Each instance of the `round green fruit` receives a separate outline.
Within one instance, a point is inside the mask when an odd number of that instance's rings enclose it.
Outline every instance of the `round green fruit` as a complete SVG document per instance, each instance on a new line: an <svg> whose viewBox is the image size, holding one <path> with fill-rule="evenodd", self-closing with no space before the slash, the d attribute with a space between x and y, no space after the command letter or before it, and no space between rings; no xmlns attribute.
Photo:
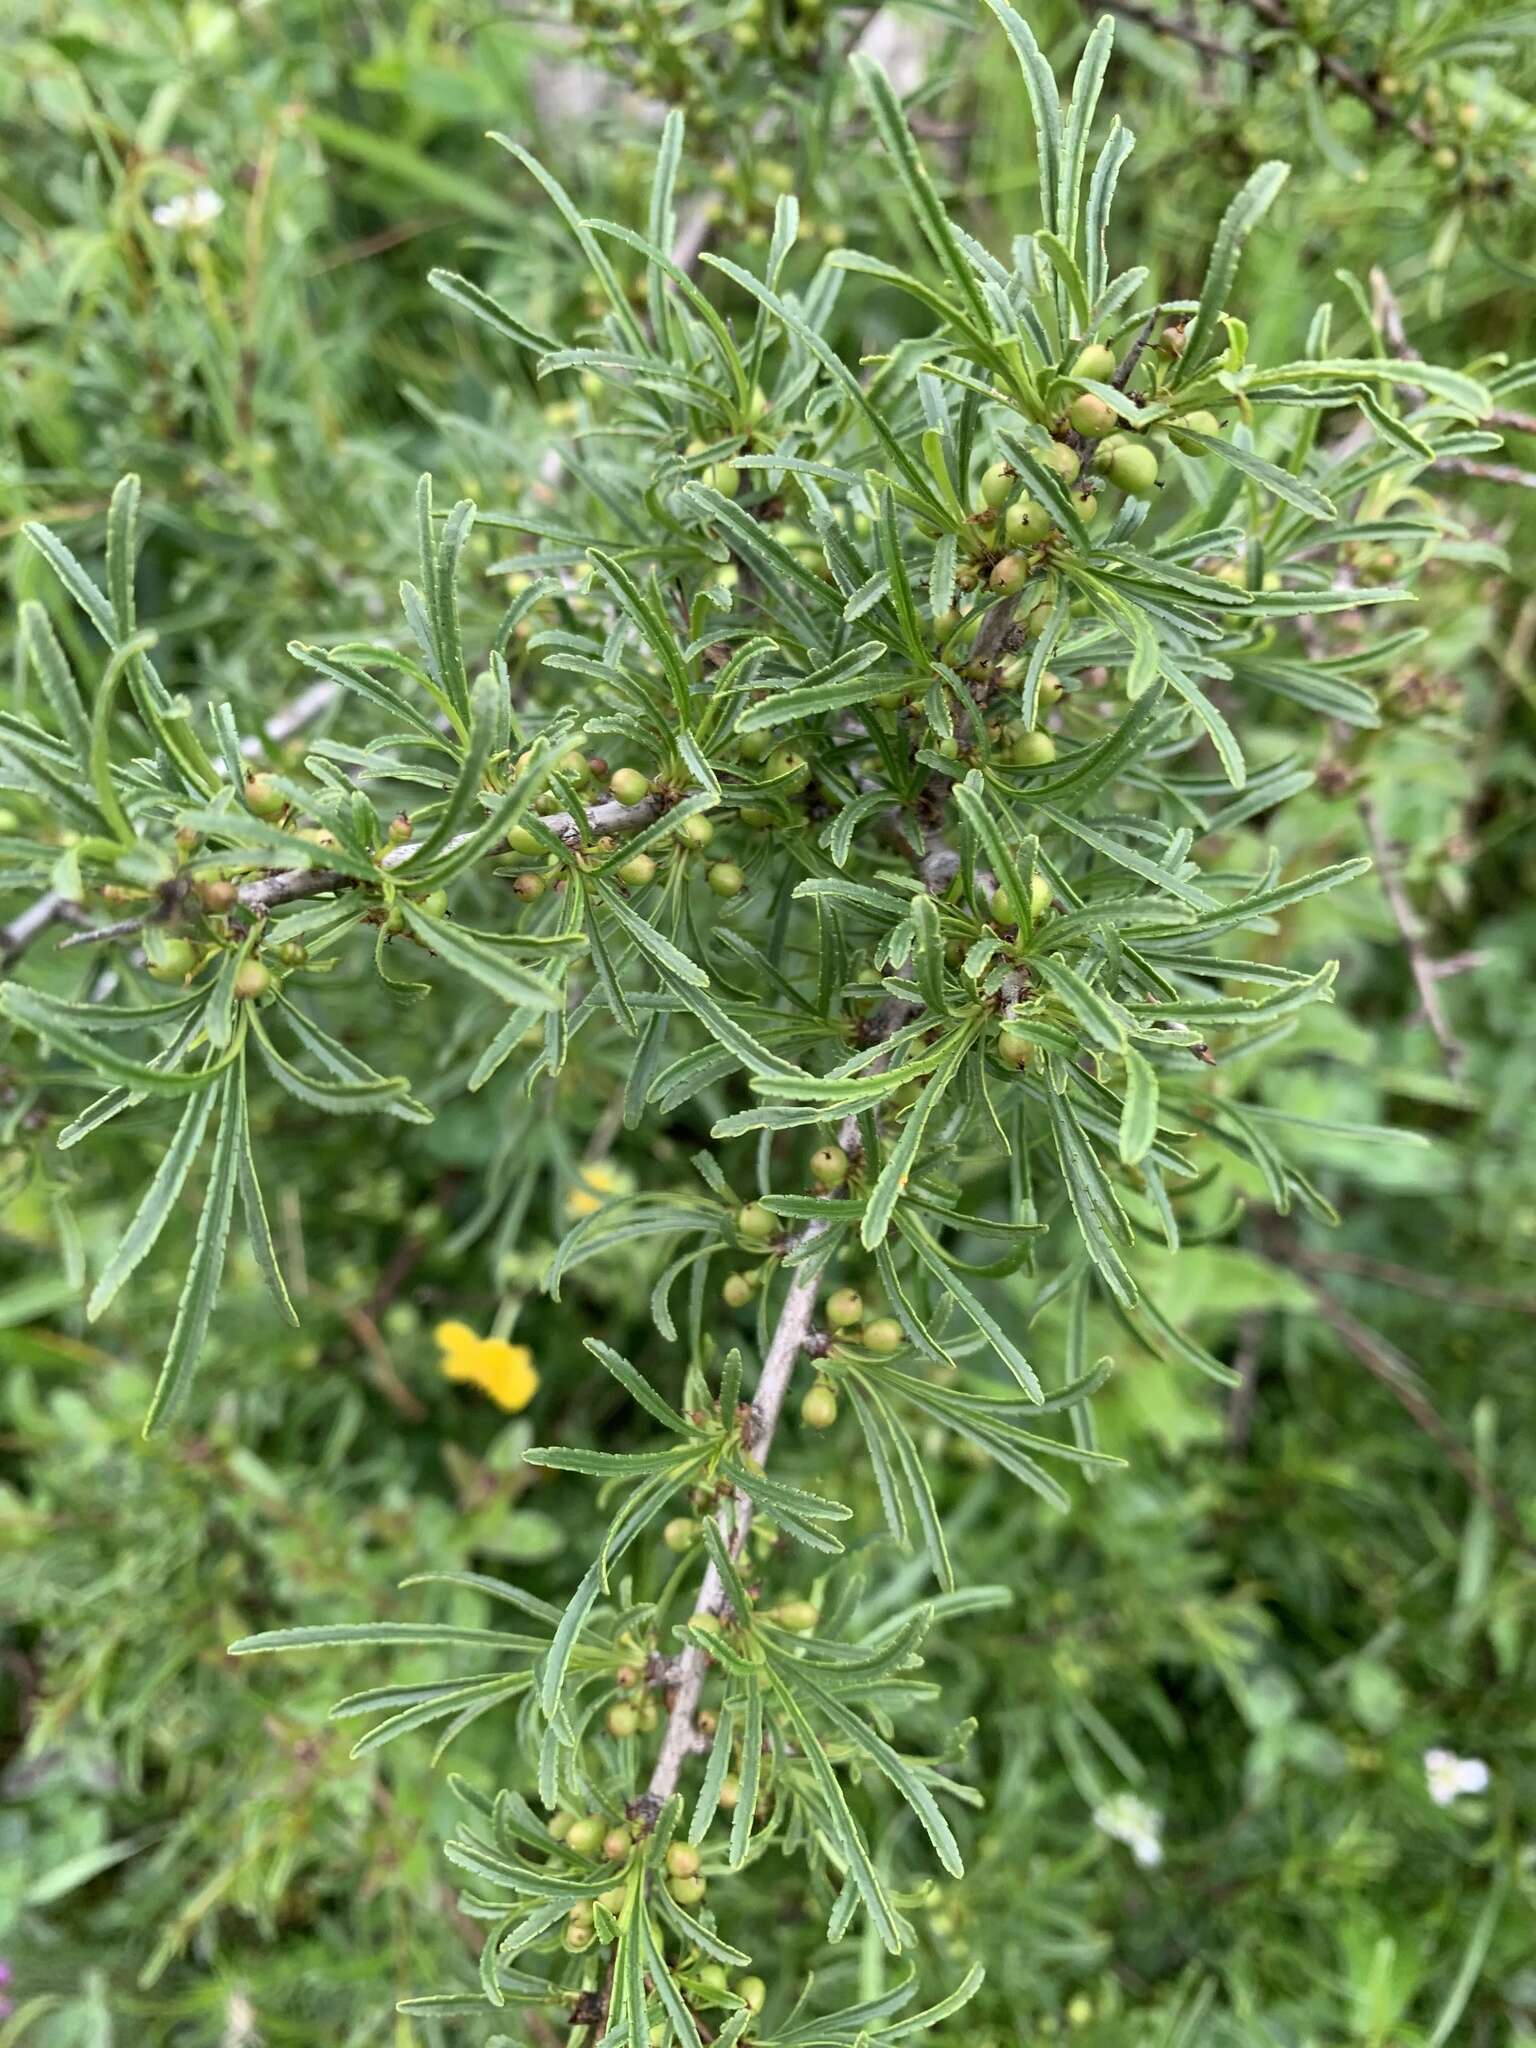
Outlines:
<svg viewBox="0 0 1536 2048"><path fill-rule="evenodd" d="M999 1057L1008 1065L1015 1068L1022 1068L1030 1064L1035 1055L1035 1048L1031 1040L1006 1027L999 1034L996 1047Z"/></svg>
<svg viewBox="0 0 1536 2048"><path fill-rule="evenodd" d="M1048 765L1056 760L1056 749L1054 741L1050 734L1038 730L1021 734L1014 742L1010 750L1010 762L1017 767L1038 767Z"/></svg>
<svg viewBox="0 0 1536 2048"><path fill-rule="evenodd" d="M668 1878L667 1889L672 1898L681 1905L692 1906L699 1904L705 1896L707 1887L704 1879L700 1876Z"/></svg>
<svg viewBox="0 0 1536 2048"><path fill-rule="evenodd" d="M677 828L678 837L693 848L702 849L712 841L715 828L708 818L700 814L694 814L684 819Z"/></svg>
<svg viewBox="0 0 1536 2048"><path fill-rule="evenodd" d="M835 1392L830 1385L819 1383L809 1388L802 1401L800 1410L801 1420L809 1427L821 1430L831 1427L836 1421L838 1413L838 1402Z"/></svg>
<svg viewBox="0 0 1536 2048"><path fill-rule="evenodd" d="M1129 441L1115 449L1109 461L1107 473L1111 482L1128 494L1143 497L1150 496L1158 481L1159 467L1155 453L1145 444Z"/></svg>
<svg viewBox="0 0 1536 2048"><path fill-rule="evenodd" d="M275 819L287 808L287 801L268 775L257 773L247 777L245 783L245 800L248 807L256 816L265 820Z"/></svg>
<svg viewBox="0 0 1536 2048"><path fill-rule="evenodd" d="M1169 425L1169 436L1174 446L1187 455L1203 458L1210 452L1189 437L1192 433L1214 438L1220 434L1220 421L1208 410L1195 410Z"/></svg>
<svg viewBox="0 0 1536 2048"><path fill-rule="evenodd" d="M884 1355L889 1355L902 1348L906 1338L900 1322L891 1317L878 1317L866 1324L863 1331L863 1344L866 1349Z"/></svg>
<svg viewBox="0 0 1536 2048"><path fill-rule="evenodd" d="M1093 343L1086 346L1079 354L1072 367L1072 376L1106 383L1113 377L1116 367L1116 360L1113 350L1103 343Z"/></svg>
<svg viewBox="0 0 1536 2048"><path fill-rule="evenodd" d="M820 1186L830 1189L843 1185L847 1181L850 1165L848 1154L840 1145L833 1144L816 1150L810 1161L810 1170L812 1177Z"/></svg>
<svg viewBox="0 0 1536 2048"><path fill-rule="evenodd" d="M642 852L625 861L617 870L619 880L629 888L643 887L653 882L657 870L655 860L649 855Z"/></svg>
<svg viewBox="0 0 1536 2048"><path fill-rule="evenodd" d="M728 1275L722 1286L722 1298L728 1307L738 1310L747 1306L752 1299L754 1290L749 1276L741 1272Z"/></svg>
<svg viewBox="0 0 1536 2048"><path fill-rule="evenodd" d="M698 1539L698 1524L688 1517L675 1517L665 1524L662 1534L664 1545L676 1554L683 1554L693 1548Z"/></svg>
<svg viewBox="0 0 1536 2048"><path fill-rule="evenodd" d="M511 851L525 855L535 855L547 849L548 841L541 841L526 827L515 824L506 832L506 844Z"/></svg>
<svg viewBox="0 0 1536 2048"><path fill-rule="evenodd" d="M1005 539L1009 546L1014 547L1037 544L1047 539L1053 530L1055 522L1044 506L1029 498L1020 498L1010 505L1005 517Z"/></svg>
<svg viewBox="0 0 1536 2048"><path fill-rule="evenodd" d="M266 994L272 985L272 978L268 969L259 961L247 959L237 969L234 977L233 990L236 999L244 1001L253 1001Z"/></svg>
<svg viewBox="0 0 1536 2048"><path fill-rule="evenodd" d="M805 1600L791 1600L780 1604L770 1612L770 1617L786 1630L797 1633L807 1633L814 1630L820 1618L819 1610L812 1602Z"/></svg>
<svg viewBox="0 0 1536 2048"><path fill-rule="evenodd" d="M989 587L994 591L1006 595L1016 594L1028 579L1028 568L1023 555L1014 553L1003 556L993 565L988 578Z"/></svg>
<svg viewBox="0 0 1536 2048"><path fill-rule="evenodd" d="M1008 464L1000 460L989 466L983 474L980 487L980 494L984 506L995 510L1006 502L1014 485L1016 474Z"/></svg>
<svg viewBox="0 0 1536 2048"><path fill-rule="evenodd" d="M537 901L545 893L546 885L542 877L529 873L522 873L515 877L512 885L514 892L525 902Z"/></svg>
<svg viewBox="0 0 1536 2048"><path fill-rule="evenodd" d="M688 1843L675 1840L669 1846L665 1855L666 1868L670 1876L677 1878L687 1878L695 1876L699 1872L701 1859L698 1850Z"/></svg>
<svg viewBox="0 0 1536 2048"><path fill-rule="evenodd" d="M761 2013L767 1997L767 1988L763 1979L753 1974L739 1978L735 1987L737 1995L750 2012L756 2015Z"/></svg>
<svg viewBox="0 0 1536 2048"><path fill-rule="evenodd" d="M1064 443L1054 441L1038 456L1042 466L1051 471L1066 484L1070 484L1078 477L1081 467L1081 460L1077 452Z"/></svg>
<svg viewBox="0 0 1536 2048"><path fill-rule="evenodd" d="M572 1823L565 1837L566 1845L573 1854L585 1858L593 1858L598 1854L607 1831L607 1824L599 1814L590 1813L579 1818Z"/></svg>
<svg viewBox="0 0 1536 2048"><path fill-rule="evenodd" d="M165 982L180 982L190 975L196 965L197 955L192 945L185 939L173 937L162 939L154 955L146 958L146 970L153 979Z"/></svg>
<svg viewBox="0 0 1536 2048"><path fill-rule="evenodd" d="M844 1287L836 1290L828 1296L825 1307L828 1320L833 1326L841 1329L855 1327L862 1319L864 1307L862 1298L858 1291L850 1287Z"/></svg>
<svg viewBox="0 0 1536 2048"><path fill-rule="evenodd" d="M639 1726L639 1716L636 1707L630 1703L620 1701L609 1707L606 1717L606 1724L609 1734L619 1739L631 1737L637 1733ZM623 1851L611 1850L605 1837L604 1850L608 1860L612 1860Z"/></svg>
<svg viewBox="0 0 1536 2048"><path fill-rule="evenodd" d="M741 868L734 863L725 861L711 864L706 877L709 888L719 897L728 899L739 895L745 886L745 877Z"/></svg>
<svg viewBox="0 0 1536 2048"><path fill-rule="evenodd" d="M804 756L790 746L778 746L768 757L765 765L768 775L775 779L786 778L791 792L798 791L804 788L809 780L810 770Z"/></svg>
<svg viewBox="0 0 1536 2048"><path fill-rule="evenodd" d="M752 1243L765 1244L773 1240L779 1233L779 1221L759 1203L750 1203L741 1207L736 1214L735 1221L738 1232Z"/></svg>
<svg viewBox="0 0 1536 2048"><path fill-rule="evenodd" d="M1108 402L1091 393L1080 393L1072 402L1068 409L1068 417L1071 427L1086 438L1097 439L1113 430L1118 416Z"/></svg>
<svg viewBox="0 0 1536 2048"><path fill-rule="evenodd" d="M649 779L640 771L631 767L621 767L612 774L609 784L610 792L615 801L628 807L640 804L650 793Z"/></svg>

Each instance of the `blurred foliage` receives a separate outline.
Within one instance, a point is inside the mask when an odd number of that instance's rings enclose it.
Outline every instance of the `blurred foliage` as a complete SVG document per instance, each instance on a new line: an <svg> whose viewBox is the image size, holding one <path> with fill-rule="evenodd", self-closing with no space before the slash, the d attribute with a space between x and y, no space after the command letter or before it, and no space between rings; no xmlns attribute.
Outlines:
<svg viewBox="0 0 1536 2048"><path fill-rule="evenodd" d="M1241 832L1315 865L1387 846L1428 959L1462 964L1437 985L1461 1057L1453 1074L1424 1018L1401 928L1375 877L1308 907L1295 942L1342 954L1348 1005L1307 1020L1300 1059L1253 1077L1274 1103L1318 1119L1310 1167L1343 1225L1277 1224L1256 1181L1237 1237L1183 1254L1161 1305L1244 1377L1231 1395L1096 1329L1121 1366L1099 1409L1106 1446L1131 1460L1054 1519L954 1446L933 1445L933 1480L969 1577L1012 1584L1016 1603L943 1635L944 1721L975 1712L988 1805L927 1927L935 1962L987 1965L984 1991L942 2038L1114 2048L1490 2048L1536 2040L1532 1598L1536 1468L1526 1416L1536 1227L1533 779L1533 491L1476 473L1456 481L1460 511L1514 566L1447 551L1423 584L1423 642L1363 745L1345 735L1316 790ZM484 2041L491 2026L397 2019L394 1997L472 1976L479 1929L459 1924L438 1846L449 1802L421 1737L352 1761L332 1667L228 1661L223 1645L253 1628L410 1611L394 1585L412 1569L478 1565L563 1598L591 1511L583 1486L517 1464L522 1444L611 1439L625 1412L570 1336L591 1327L634 1356L650 1341L644 1248L581 1269L554 1306L536 1292L549 1250L583 1202L582 1164L616 1075L571 1072L559 1110L499 1129L460 1106L427 1131L327 1124L286 1147L273 1224L301 1275L302 1330L283 1330L243 1257L215 1340L213 1418L147 1446L138 1434L173 1281L88 1336L79 1303L159 1146L146 1118L71 1172L67 1218L34 1155L27 1092L8 1086L0 1337L0 1952L12 1971L0 2045ZM721 250L763 232L785 179L849 225L881 215L882 183L834 53L875 9L738 6L473 12L443 0L231 6L14 0L0 85L1 531L38 512L92 551L115 477L138 470L156 521L141 574L170 678L275 713L302 684L273 654L318 609L331 637L381 629L400 573L395 512L418 468L510 501L582 420L579 381L543 390L425 283L441 261L557 327L588 291L481 138L494 123L554 163L592 209L636 224L663 96L717 117L696 185ZM1516 8L1312 5L1285 11L1203 0L1165 34L1126 6L1106 97L1139 138L1122 205L1158 291L1184 293L1232 187L1273 153L1297 168L1247 261L1262 290L1255 348L1293 351L1334 272L1385 269L1410 346L1461 363L1529 336L1530 14ZM1015 78L960 4L910 11L927 77L918 99L955 204L1000 247L1035 178ZM543 1377L534 1430L439 1376L430 1329L445 1314L485 1324L511 1304ZM768 1861L752 1927L788 1977L813 1962L830 1997L879 1987L877 1951L827 1951ZM1437 1746L1488 1762L1488 1791L1436 1806L1423 1758ZM1159 1821L1160 1862L1093 1822L1130 1793ZM1063 1L1031 12L1060 72L1077 57L1088 17ZM496 1783L509 1761L487 1721L454 1753L458 1770ZM902 331L886 295L848 293L848 338ZM682 1144L611 1153L634 1179L686 1173ZM1331 1138L1339 1121L1418 1131L1429 1149ZM206 190L221 206L203 225L154 213ZM36 559L14 546L6 565L18 596L41 589ZM509 1208L498 1190L532 1156L544 1172ZM1063 1312L1047 1304L1035 1348L1066 1345ZM578 34L604 68L575 94ZM850 1439L849 1504L874 1506ZM1502 459L1519 471L1536 457L1518 426ZM1393 115L1338 81L1342 63Z"/></svg>

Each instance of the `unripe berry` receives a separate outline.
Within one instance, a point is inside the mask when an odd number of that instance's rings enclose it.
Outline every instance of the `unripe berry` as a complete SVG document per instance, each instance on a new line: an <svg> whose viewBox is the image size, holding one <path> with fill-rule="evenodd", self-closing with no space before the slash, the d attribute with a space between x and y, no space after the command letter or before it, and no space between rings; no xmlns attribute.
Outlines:
<svg viewBox="0 0 1536 2048"><path fill-rule="evenodd" d="M1022 588L1027 579L1028 571L1024 557L1020 554L1007 554L995 563L988 577L989 586L993 591L1005 594L1013 594Z"/></svg>
<svg viewBox="0 0 1536 2048"><path fill-rule="evenodd" d="M736 1214L735 1221L738 1232L750 1241L765 1245L778 1235L779 1225L777 1219L759 1203L750 1203L741 1207Z"/></svg>
<svg viewBox="0 0 1536 2048"><path fill-rule="evenodd" d="M627 806L638 805L651 792L648 778L640 771L631 767L621 767L614 772L609 783L610 791L615 801Z"/></svg>
<svg viewBox="0 0 1536 2048"><path fill-rule="evenodd" d="M620 881L630 888L644 887L653 881L656 873L656 861L648 854L640 853L625 861L617 871Z"/></svg>
<svg viewBox="0 0 1536 2048"><path fill-rule="evenodd" d="M286 809L287 800L276 787L271 778L264 774L258 773L247 776L245 783L245 800L249 808L257 817L267 820L274 819Z"/></svg>
<svg viewBox="0 0 1536 2048"><path fill-rule="evenodd" d="M185 939L173 937L162 939L156 953L146 959L146 970L154 979L166 982L177 982L186 978L196 965L197 955L192 945Z"/></svg>
<svg viewBox="0 0 1536 2048"><path fill-rule="evenodd" d="M638 1709L640 1732L645 1733L653 1732L658 1724L659 1716L655 1701L647 1695L639 1704Z"/></svg>
<svg viewBox="0 0 1536 2048"><path fill-rule="evenodd" d="M1157 347L1159 352L1170 358L1176 359L1183 356L1187 342L1187 327L1181 323L1171 323L1164 327L1158 338Z"/></svg>
<svg viewBox="0 0 1536 2048"><path fill-rule="evenodd" d="M681 1554L691 1549L698 1539L698 1524L688 1517L675 1517L666 1523L662 1532L664 1545L674 1553Z"/></svg>
<svg viewBox="0 0 1536 2048"><path fill-rule="evenodd" d="M387 826L385 835L388 842L393 845L403 844L410 838L412 827L410 817L402 810L392 818Z"/></svg>
<svg viewBox="0 0 1536 2048"><path fill-rule="evenodd" d="M526 855L533 855L547 849L547 842L541 842L528 828L514 823L508 830L506 836L506 844L511 851Z"/></svg>
<svg viewBox="0 0 1536 2048"><path fill-rule="evenodd" d="M840 1186L847 1180L850 1163L846 1151L839 1145L834 1144L819 1149L813 1154L810 1163L811 1175L820 1185L829 1189Z"/></svg>
<svg viewBox="0 0 1536 2048"><path fill-rule="evenodd" d="M638 1730L639 1718L636 1706L623 1701L614 1703L608 1710L606 1720L608 1732L616 1738L623 1739L634 1735ZM610 1860L625 1851L610 1848L611 1835L603 1840L604 1855Z"/></svg>
<svg viewBox="0 0 1536 2048"><path fill-rule="evenodd" d="M1091 526L1098 514L1100 507L1100 498L1095 494L1087 491L1072 494L1071 502L1083 524Z"/></svg>
<svg viewBox="0 0 1536 2048"><path fill-rule="evenodd" d="M1028 498L1020 498L1009 507L1005 517L1005 538L1009 546L1020 546L1039 543L1047 538L1054 529L1054 521L1045 507Z"/></svg>
<svg viewBox="0 0 1536 2048"><path fill-rule="evenodd" d="M809 1427L819 1430L829 1428L835 1423L838 1413L838 1402L834 1390L826 1383L819 1383L809 1388L802 1401L800 1411L802 1421Z"/></svg>
<svg viewBox="0 0 1536 2048"><path fill-rule="evenodd" d="M433 889L417 899L417 906L426 916L440 918L446 914L448 907L448 899L446 891L442 889Z"/></svg>
<svg viewBox="0 0 1536 2048"><path fill-rule="evenodd" d="M214 913L223 913L232 908L238 899L238 892L234 884L225 878L205 880L197 884L197 893L205 909Z"/></svg>
<svg viewBox="0 0 1536 2048"><path fill-rule="evenodd" d="M1054 672L1044 671L1037 680L1037 701L1042 706L1048 707L1058 702L1063 693L1063 686L1059 677Z"/></svg>
<svg viewBox="0 0 1536 2048"><path fill-rule="evenodd" d="M709 867L706 878L709 887L717 896L728 899L740 894L745 885L745 877L742 870L735 863L724 861L715 863Z"/></svg>
<svg viewBox="0 0 1536 2048"><path fill-rule="evenodd" d="M710 1990L725 1991L728 1987L728 1978L725 1968L717 1963L705 1963L696 1972L696 1978L701 1985Z"/></svg>
<svg viewBox="0 0 1536 2048"><path fill-rule="evenodd" d="M1108 402L1091 393L1080 393L1072 402L1068 409L1068 418L1072 427L1085 438L1097 438L1111 431L1116 423L1117 415Z"/></svg>
<svg viewBox="0 0 1536 2048"><path fill-rule="evenodd" d="M677 1878L687 1878L698 1874L701 1859L696 1848L685 1842L675 1840L668 1846L665 1856L666 1867L669 1874Z"/></svg>
<svg viewBox="0 0 1536 2048"><path fill-rule="evenodd" d="M1016 1068L1023 1068L1033 1060L1035 1053L1033 1042L1014 1031L1006 1027L999 1034L996 1047L999 1057L1007 1064Z"/></svg>
<svg viewBox="0 0 1536 2048"><path fill-rule="evenodd" d="M1014 742L1010 750L1011 764L1018 767L1037 767L1051 764L1056 758L1056 745L1050 734L1038 730L1021 734Z"/></svg>
<svg viewBox="0 0 1536 2048"><path fill-rule="evenodd" d="M733 463L721 462L706 467L702 474L701 480L704 485L723 497L730 499L736 497L741 487L742 474Z"/></svg>
<svg viewBox="0 0 1536 2048"><path fill-rule="evenodd" d="M592 1946L596 1938L595 1929L591 1923L577 1919L574 1910L567 1920L563 1936L563 1945L569 1952L579 1953Z"/></svg>
<svg viewBox="0 0 1536 2048"><path fill-rule="evenodd" d="M680 1905L691 1906L700 1903L706 1895L706 1882L700 1875L680 1878L674 1877L667 1880L667 1889L671 1897Z"/></svg>
<svg viewBox="0 0 1536 2048"><path fill-rule="evenodd" d="M1066 484L1073 482L1079 474L1082 463L1077 452L1064 443L1054 441L1038 456L1041 465L1055 474Z"/></svg>
<svg viewBox="0 0 1536 2048"><path fill-rule="evenodd" d="M825 1306L825 1311L829 1322L836 1328L848 1328L856 1326L862 1320L864 1304L858 1291L850 1287L845 1287L836 1290L828 1296Z"/></svg>
<svg viewBox="0 0 1536 2048"><path fill-rule="evenodd" d="M776 748L769 756L765 765L767 774L774 778L787 778L789 794L804 788L809 780L810 771L803 755L787 744Z"/></svg>
<svg viewBox="0 0 1536 2048"><path fill-rule="evenodd" d="M1002 886L993 889L989 899L989 912L993 921L1001 925L1015 925L1018 921L1018 914L1011 892Z"/></svg>
<svg viewBox="0 0 1536 2048"><path fill-rule="evenodd" d="M1187 437L1192 433L1213 437L1220 434L1220 421L1209 411L1198 409L1169 424L1169 436L1175 447L1184 453L1197 457L1205 457L1209 451Z"/></svg>
<svg viewBox="0 0 1536 2048"><path fill-rule="evenodd" d="M558 1809L548 1823L548 1832L555 1841L565 1841L577 1817L565 1809Z"/></svg>
<svg viewBox="0 0 1536 2048"><path fill-rule="evenodd" d="M620 1917L628 1901L627 1887L620 1885L598 1894L596 1903L601 1904L616 1920ZM620 1856L627 1855L630 1839L626 1834L623 1838L625 1845L611 1860L618 1860Z"/></svg>
<svg viewBox="0 0 1536 2048"><path fill-rule="evenodd" d="M591 772L588 760L579 751L571 750L561 756L558 765L560 772L572 781L579 784L588 781Z"/></svg>
<svg viewBox="0 0 1536 2048"><path fill-rule="evenodd" d="M1114 376L1116 361L1114 353L1106 344L1093 343L1086 346L1079 354L1072 367L1072 375L1101 382L1107 382Z"/></svg>
<svg viewBox="0 0 1536 2048"><path fill-rule="evenodd" d="M734 1810L739 1801L740 1789L738 1777L728 1773L721 1781L718 1797L718 1803L721 1809L727 1811Z"/></svg>
<svg viewBox="0 0 1536 2048"><path fill-rule="evenodd" d="M580 1817L572 1823L565 1837L566 1845L573 1854L586 1858L596 1857L607 1832L607 1824L601 1816L595 1813Z"/></svg>
<svg viewBox="0 0 1536 2048"><path fill-rule="evenodd" d="M728 1275L722 1286L722 1298L728 1307L739 1310L750 1303L754 1290L749 1277L741 1272Z"/></svg>
<svg viewBox="0 0 1536 2048"><path fill-rule="evenodd" d="M708 818L698 813L684 819L677 829L678 837L687 844L697 849L701 849L708 845L714 836L714 826Z"/></svg>
<svg viewBox="0 0 1536 2048"><path fill-rule="evenodd" d="M1050 882L1037 870L1031 877L1030 886L1031 917L1037 920L1051 909L1052 893Z"/></svg>
<svg viewBox="0 0 1536 2048"><path fill-rule="evenodd" d="M743 2004L755 2015L761 2012L766 2001L767 1988L763 1979L754 1975L748 1975L738 1979L735 1989Z"/></svg>
<svg viewBox="0 0 1536 2048"><path fill-rule="evenodd" d="M983 504L989 508L996 509L1005 503L1013 487L1016 474L1006 462L999 460L986 469L981 480L980 493Z"/></svg>
<svg viewBox="0 0 1536 2048"><path fill-rule="evenodd" d="M792 1600L781 1603L771 1611L770 1617L786 1630L797 1633L807 1633L815 1628L820 1618L819 1610L812 1602L805 1600Z"/></svg>
<svg viewBox="0 0 1536 2048"><path fill-rule="evenodd" d="M271 987L271 976L267 968L259 961L248 959L241 963L235 974L233 988L234 995L238 1000L251 1001L263 996Z"/></svg>
<svg viewBox="0 0 1536 2048"><path fill-rule="evenodd" d="M862 1343L866 1349L885 1355L893 1353L902 1347L906 1338L900 1322L891 1317L880 1317L872 1320L864 1326Z"/></svg>
<svg viewBox="0 0 1536 2048"><path fill-rule="evenodd" d="M1150 495L1158 481L1159 467L1155 452L1143 443L1130 441L1114 450L1108 465L1108 476L1117 487L1131 495L1144 497Z"/></svg>
<svg viewBox="0 0 1536 2048"><path fill-rule="evenodd" d="M525 902L532 902L542 897L546 886L542 877L529 873L521 873L514 878L512 886L515 893Z"/></svg>
<svg viewBox="0 0 1536 2048"><path fill-rule="evenodd" d="M277 957L285 967L295 967L305 964L309 957L307 949L303 944L297 941L283 941L276 948Z"/></svg>

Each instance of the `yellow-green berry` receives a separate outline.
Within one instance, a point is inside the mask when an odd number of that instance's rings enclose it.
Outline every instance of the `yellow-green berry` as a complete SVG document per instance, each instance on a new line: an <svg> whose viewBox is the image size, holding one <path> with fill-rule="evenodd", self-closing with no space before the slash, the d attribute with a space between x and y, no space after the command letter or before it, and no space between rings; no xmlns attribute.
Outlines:
<svg viewBox="0 0 1536 2048"><path fill-rule="evenodd" d="M836 1290L828 1296L825 1306L828 1321L836 1328L850 1328L858 1325L862 1318L864 1307L862 1298L858 1291L850 1287L844 1287Z"/></svg>
<svg viewBox="0 0 1536 2048"><path fill-rule="evenodd" d="M1114 376L1116 360L1113 350L1103 343L1090 343L1080 352L1072 367L1072 374L1076 377L1105 383Z"/></svg>
<svg viewBox="0 0 1536 2048"><path fill-rule="evenodd" d="M838 1418L838 1403L836 1394L831 1386L822 1381L809 1388L802 1401L800 1411L801 1419L807 1426L819 1430L831 1427Z"/></svg>
<svg viewBox="0 0 1536 2048"><path fill-rule="evenodd" d="M631 767L621 767L612 774L609 784L610 792L615 801L626 806L633 806L642 802L650 793L649 779L640 771Z"/></svg>
<svg viewBox="0 0 1536 2048"><path fill-rule="evenodd" d="M903 1329L899 1321L891 1317L880 1317L872 1320L863 1327L863 1345L867 1349L886 1356L902 1348L905 1340Z"/></svg>
<svg viewBox="0 0 1536 2048"><path fill-rule="evenodd" d="M740 867L733 862L723 861L712 864L708 869L706 878L709 888L719 897L728 899L739 895L745 886L745 876Z"/></svg>
<svg viewBox="0 0 1536 2048"><path fill-rule="evenodd" d="M737 1230L742 1236L755 1243L766 1244L778 1235L780 1227L777 1219L762 1204L750 1203L741 1207L736 1214L735 1221Z"/></svg>
<svg viewBox="0 0 1536 2048"><path fill-rule="evenodd" d="M848 1155L841 1145L833 1144L816 1150L809 1163L811 1174L818 1184L829 1189L841 1186L848 1178L850 1163Z"/></svg>

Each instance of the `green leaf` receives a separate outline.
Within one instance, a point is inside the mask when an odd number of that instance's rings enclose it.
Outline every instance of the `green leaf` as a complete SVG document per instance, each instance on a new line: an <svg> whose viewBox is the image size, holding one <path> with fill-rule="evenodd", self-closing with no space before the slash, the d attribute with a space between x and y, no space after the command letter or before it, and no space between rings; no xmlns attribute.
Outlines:
<svg viewBox="0 0 1536 2048"><path fill-rule="evenodd" d="M238 1169L238 1076L228 1073L221 1086L220 1120L192 1256L178 1307L170 1342L144 1425L146 1438L169 1420L186 1393L203 1347L209 1322L222 1277Z"/></svg>

